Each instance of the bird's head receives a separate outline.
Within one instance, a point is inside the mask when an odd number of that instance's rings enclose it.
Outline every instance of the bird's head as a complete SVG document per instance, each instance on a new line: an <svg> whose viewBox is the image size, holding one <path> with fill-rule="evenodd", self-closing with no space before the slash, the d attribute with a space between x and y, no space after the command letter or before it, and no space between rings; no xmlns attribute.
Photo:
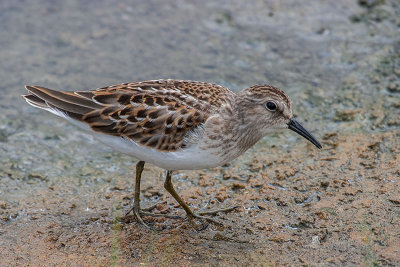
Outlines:
<svg viewBox="0 0 400 267"><path fill-rule="evenodd" d="M290 98L281 90L275 87L267 85L255 85L238 93L238 102L236 106L239 111L239 115L244 125L253 124L257 125L256 128L260 130L263 135L282 129L288 128L301 135L315 145L316 147L321 148L321 144L304 128L293 117L291 102Z"/></svg>

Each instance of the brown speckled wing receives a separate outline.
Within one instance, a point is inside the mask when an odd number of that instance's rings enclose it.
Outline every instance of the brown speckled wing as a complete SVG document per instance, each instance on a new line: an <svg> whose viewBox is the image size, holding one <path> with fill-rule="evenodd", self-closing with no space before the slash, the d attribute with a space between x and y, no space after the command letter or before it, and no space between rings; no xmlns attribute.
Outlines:
<svg viewBox="0 0 400 267"><path fill-rule="evenodd" d="M74 118L86 123L96 132L127 138L132 140L141 145L154 148L160 151L174 151L185 146L184 139L186 134L206 121L210 114L228 100L233 92L221 86L200 82L168 80L143 81L142 82L128 83L102 88L93 91L73 92L59 92L48 89L53 98L47 97L41 90L39 95L31 90L32 94L48 104L65 112L65 107L69 108L66 112L71 112ZM63 104L62 99L64 94L68 105ZM78 111L75 106L81 107ZM57 95L56 101L53 95ZM38 105L43 103L38 101Z"/></svg>

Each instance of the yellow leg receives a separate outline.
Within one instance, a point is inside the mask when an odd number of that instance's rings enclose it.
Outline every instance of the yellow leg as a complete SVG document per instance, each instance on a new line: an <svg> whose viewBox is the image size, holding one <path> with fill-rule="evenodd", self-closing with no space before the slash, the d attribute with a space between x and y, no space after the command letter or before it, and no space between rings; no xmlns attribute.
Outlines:
<svg viewBox="0 0 400 267"><path fill-rule="evenodd" d="M136 165L136 178L135 183L134 202L132 207L126 212L125 217L129 215L129 213L133 212L133 214L137 221L141 224L150 229L151 229L143 220L141 216L165 217L168 218L178 219L181 217L177 216L173 216L164 214L155 214L147 212L143 212L145 211L149 211L153 209L154 209L157 204L150 207L141 209L140 206L140 188L141 176L144 168L145 162L143 161L139 161Z"/></svg>
<svg viewBox="0 0 400 267"><path fill-rule="evenodd" d="M172 172L167 170L167 174L166 179L164 185L165 189L172 195L179 204L185 211L186 212L189 219L189 220L193 220L195 218L202 219L219 226L223 226L223 224L217 221L207 217L201 216L202 215L209 214L215 214L219 212L225 212L230 211L237 208L237 207L230 208L207 212L202 212L198 214L202 214L200 215L199 215L193 212L180 196L177 193L174 188L172 183L171 176Z"/></svg>

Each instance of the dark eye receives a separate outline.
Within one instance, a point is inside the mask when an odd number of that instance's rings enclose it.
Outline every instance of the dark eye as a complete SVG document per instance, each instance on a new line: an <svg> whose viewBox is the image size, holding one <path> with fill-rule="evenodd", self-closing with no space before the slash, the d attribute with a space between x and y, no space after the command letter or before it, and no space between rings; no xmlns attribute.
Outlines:
<svg viewBox="0 0 400 267"><path fill-rule="evenodd" d="M267 103L266 101L266 105L265 103L267 109L271 111L275 111L277 108L276 104L274 102L270 101L268 101Z"/></svg>

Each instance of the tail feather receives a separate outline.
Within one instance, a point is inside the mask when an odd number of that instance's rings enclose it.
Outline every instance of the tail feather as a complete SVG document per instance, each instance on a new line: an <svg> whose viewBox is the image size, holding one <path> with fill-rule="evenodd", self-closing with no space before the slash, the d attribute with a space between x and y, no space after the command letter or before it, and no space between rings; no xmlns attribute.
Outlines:
<svg viewBox="0 0 400 267"><path fill-rule="evenodd" d="M49 89L37 86L26 86L26 89L31 93L25 96L24 96L28 103L36 107L44 109L49 109L47 108L56 109L62 112L71 117L77 118L77 117L81 118L83 115L92 111L95 109L102 108L102 106L84 97L77 95L72 92L66 92L56 91Z"/></svg>
<svg viewBox="0 0 400 267"><path fill-rule="evenodd" d="M53 98L56 99L62 100L63 102L67 102L71 104L75 104L80 106L87 107L93 109L101 108L102 106L96 103L92 100L87 98L88 97L78 95L73 92L61 91L57 91L50 89L42 87L36 86L26 86L26 89L32 93L36 95L39 93L43 93L48 96ZM90 92L89 92L87 93L94 94Z"/></svg>
<svg viewBox="0 0 400 267"><path fill-rule="evenodd" d="M94 93L90 91L75 91L77 92L73 92L77 95L85 98L91 100L89 101L93 101Z"/></svg>
<svg viewBox="0 0 400 267"><path fill-rule="evenodd" d="M43 109L47 109L49 108L45 101L36 96L31 94L26 94L28 95L23 95L23 96L28 103L33 106L39 108Z"/></svg>
<svg viewBox="0 0 400 267"><path fill-rule="evenodd" d="M23 96L29 104L35 107L40 108L66 119L82 129L88 130L91 128L96 131L100 131L104 133L116 135L116 131L114 128L116 125L115 121L106 116L107 117L102 116L101 111L111 107L108 105L103 105L97 102L93 98L95 94L91 91L80 91L76 92L56 91L50 89L37 86L25 86L29 93ZM93 122L85 118L89 115L95 117Z"/></svg>

